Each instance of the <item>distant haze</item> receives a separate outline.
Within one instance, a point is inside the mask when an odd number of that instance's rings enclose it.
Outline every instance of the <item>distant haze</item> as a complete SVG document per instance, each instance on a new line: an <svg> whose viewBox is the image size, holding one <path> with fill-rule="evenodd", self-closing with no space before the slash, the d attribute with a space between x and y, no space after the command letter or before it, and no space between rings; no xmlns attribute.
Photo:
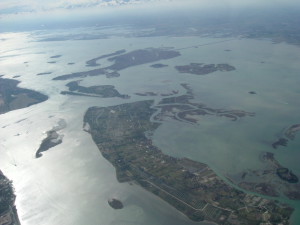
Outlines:
<svg viewBox="0 0 300 225"><path fill-rule="evenodd" d="M183 22L182 18L191 25L194 21L188 20L206 21L210 23L216 23L229 20L237 20L238 17L243 17L246 21L248 16L254 19L257 15L261 21L264 17L268 17L268 20L278 20L281 18L274 18L274 15L278 16L281 12L286 13L289 9L292 20L298 20L300 4L298 0L275 0L255 1L245 0L241 1L237 0L217 0L213 1L205 0L53 0L49 1L43 0L35 1L37 0L1 0L0 5L0 32L19 31L56 28L91 26L135 24L143 25L144 20L148 23L159 24Z"/></svg>

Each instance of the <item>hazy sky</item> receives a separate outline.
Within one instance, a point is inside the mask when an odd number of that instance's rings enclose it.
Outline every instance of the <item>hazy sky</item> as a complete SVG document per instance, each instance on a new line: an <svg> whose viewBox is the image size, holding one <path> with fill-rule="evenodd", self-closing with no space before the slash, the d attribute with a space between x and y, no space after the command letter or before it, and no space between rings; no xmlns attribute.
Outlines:
<svg viewBox="0 0 300 225"><path fill-rule="evenodd" d="M190 3L200 5L213 5L211 4L220 5L228 5L232 6L247 4L251 5L256 4L268 4L272 5L281 4L296 3L300 0L0 0L0 15L3 16L8 14L33 13L46 12L60 10L69 10L83 8L101 8L113 6L132 5L138 5L148 3L155 3L160 2L170 4L188 4Z"/></svg>
<svg viewBox="0 0 300 225"><path fill-rule="evenodd" d="M283 9L290 4L300 4L300 0L0 0L0 30L6 30L14 26L19 26L18 23L42 23L43 19L46 18L51 21L60 20L60 18L64 16L70 18L80 19L84 17L100 16L104 17L108 15L111 16L118 16L123 15L127 16L138 15L146 15L150 12L155 14L162 11L164 15L169 10L171 15L181 14L185 11L187 15L192 11L197 14L217 14L221 11L234 12L240 11L241 8L248 10L252 8L254 12L257 11L257 6L261 8L269 10L274 7ZM180 8L180 12L176 10ZM291 7L295 9L298 7Z"/></svg>
<svg viewBox="0 0 300 225"><path fill-rule="evenodd" d="M3 14L19 13L30 12L34 12L49 11L61 9L87 8L92 7L97 7L114 6L134 4L138 4L151 1L158 1L156 0L49 0L0 0L0 13Z"/></svg>

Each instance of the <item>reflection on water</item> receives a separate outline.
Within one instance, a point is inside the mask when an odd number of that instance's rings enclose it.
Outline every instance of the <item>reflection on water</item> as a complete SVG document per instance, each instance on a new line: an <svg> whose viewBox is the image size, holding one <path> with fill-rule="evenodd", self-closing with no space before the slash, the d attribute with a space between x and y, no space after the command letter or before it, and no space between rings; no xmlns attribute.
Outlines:
<svg viewBox="0 0 300 225"><path fill-rule="evenodd" d="M19 55L1 59L1 72L8 79L20 73L21 86L37 90L49 95L50 99L43 103L1 115L0 122L1 135L0 140L1 168L14 182L17 195L17 206L22 224L29 225L41 224L45 225L62 224L70 225L95 224L123 225L128 224L194 224L166 203L137 186L126 183L121 184L116 181L114 168L103 158L88 133L84 132L82 128L83 115L89 106L104 106L147 99L159 100L160 96L138 96L133 93L150 91L168 93L174 90L183 95L185 91L179 84L188 82L194 93L196 101L213 108L240 109L256 113L255 117L247 117L234 122L222 117L204 116L198 126L173 122L165 122L154 134L154 142L166 153L180 157L190 157L208 164L218 172L224 175L241 171L245 169L258 169L263 164L257 159L262 151L274 152L277 159L284 165L288 165L296 174L300 174L300 166L297 161L299 157L299 138L289 143L288 148L275 150L270 145L282 129L292 124L298 123L299 99L297 80L298 62L300 54L294 47L284 44L272 45L269 41L246 40L232 40L211 45L203 45L215 41L208 38L187 37L169 38L115 38L99 40L48 42L27 42L31 39L23 33L18 35L9 36L9 44L2 48L2 53ZM121 77L108 79L104 76L85 78L81 84L85 86L113 84L119 92L130 95L130 99L110 98L106 99L59 95L60 91L66 89L65 84L70 81L52 81L51 78L64 74L86 70L85 62L90 59L122 49L130 50L162 46L170 46L181 50L182 57L162 61L169 66L159 69L145 65L129 68L120 72ZM228 63L236 67L236 71L228 73L217 72L204 76L177 73L173 66L192 63ZM68 124L60 131L64 136L63 143L45 152L42 158L35 159L34 155L44 137L46 131L50 129L62 119ZM124 210L113 210L107 203L107 199L117 196L124 204ZM55 64L46 64L52 55L62 55ZM42 77L35 75L45 71L54 71ZM15 50L16 46L28 46L28 48ZM286 53L293 55L293 58L285 58ZM248 91L255 91L257 95L250 95ZM201 47L195 48L185 48L196 45ZM300 210L299 202L294 204ZM37 51L45 54L36 55ZM74 61L74 65L67 64Z"/></svg>

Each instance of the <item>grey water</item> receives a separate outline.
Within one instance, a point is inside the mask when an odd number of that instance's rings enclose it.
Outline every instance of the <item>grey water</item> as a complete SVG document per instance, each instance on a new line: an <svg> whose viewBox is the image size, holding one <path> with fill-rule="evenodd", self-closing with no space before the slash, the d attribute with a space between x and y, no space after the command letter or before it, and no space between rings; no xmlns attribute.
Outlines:
<svg viewBox="0 0 300 225"><path fill-rule="evenodd" d="M50 96L48 101L29 107L9 112L0 116L0 161L1 169L14 182L17 198L16 203L21 223L25 225L44 225L63 224L67 225L96 224L122 225L127 224L195 224L165 202L133 183L120 183L116 180L114 167L103 158L87 132L83 131L83 115L90 106L107 106L148 99L158 100L162 97L146 97L134 95L134 93L151 91L159 93L168 93L175 89L180 94L186 94L180 84L188 83L196 96L194 100L213 108L238 109L256 113L255 117L246 117L234 122L224 118L208 116L202 118L198 125L183 124L173 121L164 123L154 132L153 141L164 153L179 157L189 157L205 163L221 174L233 173L248 169L255 169L263 167L257 156L263 151L274 152L277 160L284 165L288 165L296 174L300 174L299 155L300 138L296 138L283 150L275 150L269 145L285 127L298 123L299 99L298 77L300 53L299 49L287 44L272 44L270 40L233 39L222 39L194 37L131 37L114 36L109 38L96 40L67 40L51 42L37 42L40 34L28 32L3 34L6 40L0 51L1 56L12 55L0 59L0 74L9 79L19 73L20 86L39 91ZM60 91L68 89L64 85L70 81L52 81L54 77L69 73L90 70L84 65L87 60L122 49L129 51L150 47L173 47L180 50L181 56L173 59L160 61L169 66L159 69L152 68L147 64L133 67L120 71L121 77L108 79L104 76L82 78L82 86L113 84L121 94L129 94L131 99L107 98L108 99L61 95ZM217 72L203 76L188 74L179 74L173 67L177 65L185 65L192 62L207 63L227 63L236 67L234 72ZM63 143L45 152L41 158L35 159L35 153L48 130L52 129L61 120L66 121L66 127L58 132L63 135ZM121 210L114 210L107 204L107 200L113 197L120 199L125 207ZM296 209L293 220L293 225L299 223L300 202L289 201ZM52 55L63 55L53 64L47 63ZM43 76L35 75L46 71L53 73ZM110 63L102 59L101 66L106 66ZM59 31L48 31L52 35L59 35ZM248 91L256 91L257 95L250 95ZM76 64L68 65L69 61Z"/></svg>

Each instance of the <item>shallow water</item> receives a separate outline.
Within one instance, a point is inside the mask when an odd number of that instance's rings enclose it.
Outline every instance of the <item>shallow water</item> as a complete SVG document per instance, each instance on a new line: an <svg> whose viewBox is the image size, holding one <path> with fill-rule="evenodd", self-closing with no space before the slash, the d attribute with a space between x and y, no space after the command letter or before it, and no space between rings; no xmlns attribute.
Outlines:
<svg viewBox="0 0 300 225"><path fill-rule="evenodd" d="M190 37L164 37L126 38L114 36L108 39L94 40L47 42L35 42L37 33L5 34L8 40L3 43L0 54L7 57L0 58L0 74L5 74L4 78L11 78L16 75L20 75L21 86L42 92L50 97L48 101L30 107L9 112L0 116L0 165L4 173L14 181L17 197L17 207L22 224L28 225L79 224L109 224L113 225L134 224L193 224L186 217L152 194L135 185L117 183L114 168L102 156L88 133L83 131L82 122L85 111L92 106L105 106L154 98L157 102L161 97L145 97L133 95L134 93L151 91L159 93L168 93L174 90L179 91L179 95L185 93L180 83L188 83L194 92L196 102L202 103L211 108L238 109L256 113L255 117L244 117L237 121L211 116L204 116L198 125L185 124L173 121L166 122L157 129L153 137L154 143L166 153L178 157L189 157L208 164L219 174L226 175L244 170L261 168L262 164L258 159L261 152L267 151L275 153L276 159L300 175L299 157L300 138L289 142L288 147L275 150L270 145L287 126L298 123L299 99L298 77L300 52L298 48L285 44L273 44L267 40L221 39ZM60 95L60 91L68 89L63 85L71 81L52 81L54 77L65 74L93 69L84 65L87 60L122 49L129 51L143 48L160 46L179 48L182 56L173 59L160 61L170 66L158 69L149 67L152 63L126 69L120 72L121 77L108 79L104 76L88 77L81 82L83 86L111 84L122 94L129 94L131 99L107 98L107 99ZM185 65L192 62L207 63L227 63L236 67L236 71L226 72L217 72L203 76L188 74L179 74L173 67L177 65ZM46 135L46 131L51 130L63 118L68 125L58 133L64 134L63 143L43 153L41 158L35 159L35 152ZM113 210L107 203L107 198L116 197L122 200L125 206L123 210ZM296 207L294 224L299 223L300 202L287 201ZM35 76L43 72L54 72L49 75ZM49 57L59 54L63 56L54 60ZM104 60L99 62L104 66L109 64ZM256 91L257 95L250 95L248 91ZM50 65L48 61L57 61ZM67 64L74 61L74 65Z"/></svg>

